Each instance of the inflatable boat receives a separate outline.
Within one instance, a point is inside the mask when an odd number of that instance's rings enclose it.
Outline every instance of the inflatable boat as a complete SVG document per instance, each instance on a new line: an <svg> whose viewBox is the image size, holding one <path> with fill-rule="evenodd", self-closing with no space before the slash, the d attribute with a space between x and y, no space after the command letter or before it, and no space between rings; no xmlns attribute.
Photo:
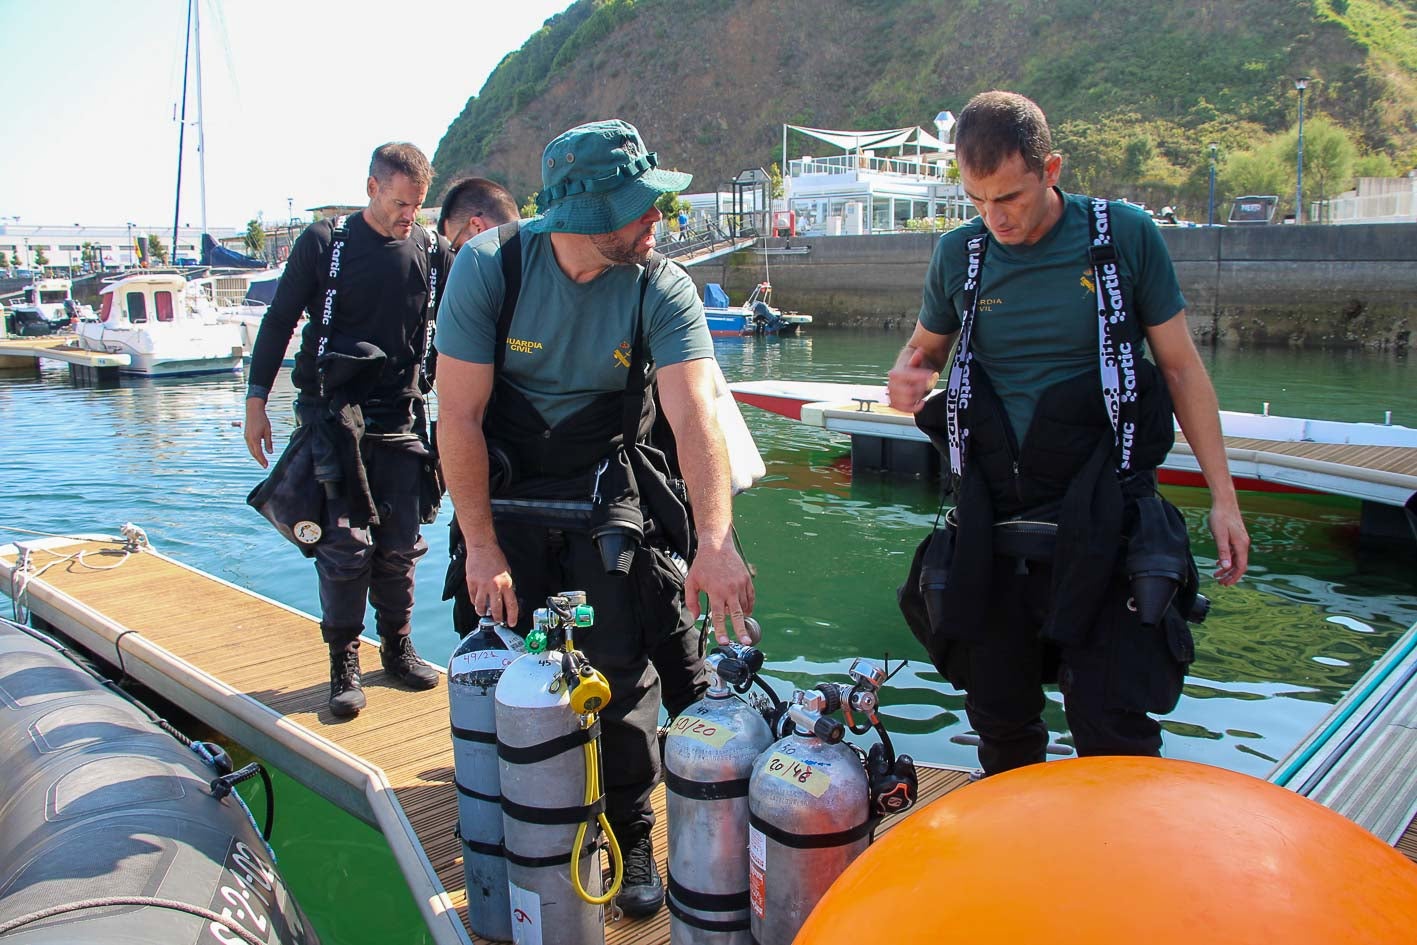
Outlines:
<svg viewBox="0 0 1417 945"><path fill-rule="evenodd" d="M195 943L199 945L314 945L319 941L274 868L274 858L233 784L254 767L233 773L223 750L209 743L191 742L40 632L0 618L0 938L8 945Z"/></svg>

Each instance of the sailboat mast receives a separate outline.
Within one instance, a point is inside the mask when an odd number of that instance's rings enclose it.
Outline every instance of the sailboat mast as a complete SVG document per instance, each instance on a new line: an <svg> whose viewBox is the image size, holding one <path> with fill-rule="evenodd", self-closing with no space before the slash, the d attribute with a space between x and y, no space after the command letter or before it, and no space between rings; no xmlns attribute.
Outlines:
<svg viewBox="0 0 1417 945"><path fill-rule="evenodd" d="M200 0L190 0L194 13L194 29L193 44L195 48L196 72L197 85L196 90L198 148L199 155L199 186L202 234L208 233L206 196L204 123L203 98L202 59L200 33Z"/></svg>
<svg viewBox="0 0 1417 945"><path fill-rule="evenodd" d="M184 59L183 80L179 124L179 146L178 150L172 245L172 261L175 265L178 252L178 240L180 212L182 169L186 119L186 110L188 71L191 49L192 15L196 0L189 0L188 5L186 28L184 34Z"/></svg>

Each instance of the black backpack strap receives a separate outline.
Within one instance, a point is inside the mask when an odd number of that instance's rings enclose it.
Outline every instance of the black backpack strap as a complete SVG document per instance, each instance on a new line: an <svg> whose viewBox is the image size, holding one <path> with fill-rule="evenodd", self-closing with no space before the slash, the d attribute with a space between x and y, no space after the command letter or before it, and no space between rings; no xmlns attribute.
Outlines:
<svg viewBox="0 0 1417 945"><path fill-rule="evenodd" d="M494 351L494 373L500 371L504 364L506 343L519 297L522 279L522 244L520 236L520 219L498 225L496 232L499 245L499 257L504 283L503 297L496 330L496 345Z"/></svg>
<svg viewBox="0 0 1417 945"><path fill-rule="evenodd" d="M1130 471L1139 417L1139 392L1136 361L1140 356L1141 331L1122 289L1118 255L1113 242L1108 200L1094 197L1090 203L1089 224L1091 237L1089 255L1093 267L1098 311L1099 364L1104 402L1114 434L1114 454L1118 471L1125 473Z"/></svg>

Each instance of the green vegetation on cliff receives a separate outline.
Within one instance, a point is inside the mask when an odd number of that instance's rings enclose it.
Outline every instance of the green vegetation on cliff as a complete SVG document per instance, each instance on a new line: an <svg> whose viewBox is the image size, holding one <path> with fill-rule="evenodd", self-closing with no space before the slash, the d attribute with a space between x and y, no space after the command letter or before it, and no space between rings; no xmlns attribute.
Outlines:
<svg viewBox="0 0 1417 945"><path fill-rule="evenodd" d="M1342 179L1324 180L1328 195L1346 187L1355 172L1417 164L1417 6L1414 0L1132 0L1125 3L1090 0L594 0L577 0L506 57L449 128L435 155L436 195L455 176L476 171L503 180L519 197L537 189L539 155L546 141L572 123L614 115L636 123L666 163L696 173L695 190L710 189L746 168L781 160L782 123L848 128L924 125L943 109L958 110L973 93L990 88L1013 88L1035 98L1048 114L1065 161L1064 186L1204 213L1211 143L1218 146L1221 199L1257 176L1281 182L1297 106L1294 77L1312 76L1305 100L1306 119L1324 118L1348 140L1353 154L1336 162ZM794 135L788 138L788 159L824 147Z"/></svg>

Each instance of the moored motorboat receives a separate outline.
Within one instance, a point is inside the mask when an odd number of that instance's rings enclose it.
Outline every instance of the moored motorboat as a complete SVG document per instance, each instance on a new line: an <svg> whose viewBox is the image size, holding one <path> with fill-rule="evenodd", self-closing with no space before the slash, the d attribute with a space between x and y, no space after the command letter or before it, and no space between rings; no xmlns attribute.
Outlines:
<svg viewBox="0 0 1417 945"><path fill-rule="evenodd" d="M216 745L179 740L174 730L106 681L82 667L62 645L37 632L0 618L0 838L0 937L9 945L68 945L79 942L130 943L144 942L245 943L292 945L319 941L273 865L273 857L240 798L230 787L230 766Z"/></svg>
<svg viewBox="0 0 1417 945"><path fill-rule="evenodd" d="M77 332L81 349L130 354L131 364L121 372L145 376L168 376L234 372L241 370L243 349L239 327L217 322L215 307L199 285L192 285L178 273L136 272L121 277L102 290L100 312L93 318L80 321Z"/></svg>
<svg viewBox="0 0 1417 945"><path fill-rule="evenodd" d="M711 334L720 337L766 334L786 335L795 333L812 321L811 316L792 312L784 313L770 304L772 288L768 282L760 282L741 306L731 306L728 296L718 283L710 283L704 286L704 307Z"/></svg>

